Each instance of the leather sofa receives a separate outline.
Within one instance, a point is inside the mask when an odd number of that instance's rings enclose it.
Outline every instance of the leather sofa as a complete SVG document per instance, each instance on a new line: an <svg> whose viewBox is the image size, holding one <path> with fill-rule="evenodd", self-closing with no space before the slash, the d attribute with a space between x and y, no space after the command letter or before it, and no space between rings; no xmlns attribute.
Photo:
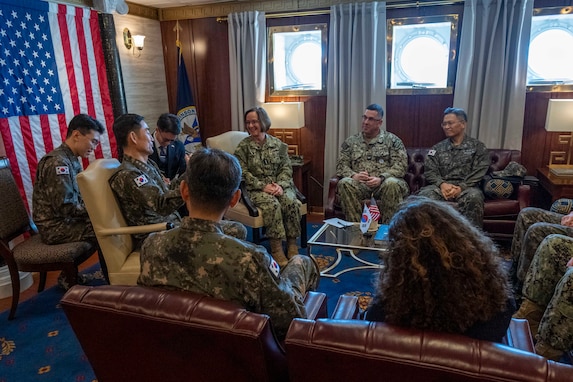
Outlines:
<svg viewBox="0 0 573 382"><path fill-rule="evenodd" d="M295 319L291 325L285 341L290 381L383 381L387 382L418 381L453 382L460 381L571 381L573 377L573 366L554 362L532 353L500 344L472 339L465 336L403 328L383 323L358 320L339 320L325 319L315 320ZM528 324L524 320L516 325L527 325L526 332L530 334Z"/></svg>
<svg viewBox="0 0 573 382"><path fill-rule="evenodd" d="M250 312L232 302L220 300L189 292L173 291L150 287L109 285L91 287L76 285L67 292L61 301L61 305L99 381L109 382L140 381L288 381L288 376L285 353L282 343L275 338L268 316ZM308 292L305 301L308 316L314 318L327 316L326 295L322 293ZM353 309L342 308L352 315Z"/></svg>
<svg viewBox="0 0 573 382"><path fill-rule="evenodd" d="M61 299L61 305L99 381L333 381L337 380L354 381L374 380L395 381L569 381L573 371L573 367L549 361L533 353L533 344L527 321L513 319L502 345L455 335L395 327L387 324L357 320L358 300L356 296L340 296L330 320L326 318L326 296L321 293L309 293L305 302L310 319L294 319L283 343L275 338L267 315L249 312L233 303L193 293L138 286L109 285L93 287L75 285Z"/></svg>
<svg viewBox="0 0 573 382"><path fill-rule="evenodd" d="M520 210L531 205L530 186L522 182L508 199L486 199L484 205L484 215L483 230L489 234L492 238L500 240L511 240L516 220ZM410 188L410 194L416 194L420 188L426 185L426 181L424 173L424 161L429 148L407 148L408 158L408 170L404 177ZM489 149L491 163L488 172L503 170L512 160L521 164L521 154L520 150L496 149ZM343 219L345 218L336 193L336 188L338 181L337 176L330 179L327 203L325 207L325 219L336 217Z"/></svg>

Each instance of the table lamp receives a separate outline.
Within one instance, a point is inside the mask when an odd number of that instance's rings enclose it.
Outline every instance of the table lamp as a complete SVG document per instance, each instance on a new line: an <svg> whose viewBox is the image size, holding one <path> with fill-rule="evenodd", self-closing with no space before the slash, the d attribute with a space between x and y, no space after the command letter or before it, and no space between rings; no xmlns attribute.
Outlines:
<svg viewBox="0 0 573 382"><path fill-rule="evenodd" d="M559 132L558 141L559 145L566 145L565 151L551 151L550 154L549 164L550 172L558 176L573 176L573 163L571 163L571 157L573 149L573 99L550 99L549 101L546 119L545 128L547 132Z"/></svg>
<svg viewBox="0 0 573 382"><path fill-rule="evenodd" d="M304 109L304 102L271 102L269 103L264 103L263 106L271 120L271 128L300 128L305 126Z"/></svg>

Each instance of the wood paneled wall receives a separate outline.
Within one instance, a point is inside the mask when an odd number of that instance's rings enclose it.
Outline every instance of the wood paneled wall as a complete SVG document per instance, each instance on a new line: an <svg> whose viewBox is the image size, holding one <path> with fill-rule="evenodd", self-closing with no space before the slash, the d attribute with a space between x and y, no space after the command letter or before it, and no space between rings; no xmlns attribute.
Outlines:
<svg viewBox="0 0 573 382"><path fill-rule="evenodd" d="M134 113L144 116L147 123L152 130L155 128L158 117L163 113L168 112L167 85L165 79L165 69L163 55L161 50L162 42L160 22L136 16L114 14L114 20L116 35L116 43L120 58L128 113ZM131 35L145 35L144 48L141 52L129 50L125 47L123 39L123 28L129 28Z"/></svg>
<svg viewBox="0 0 573 382"><path fill-rule="evenodd" d="M179 20L182 30L180 34L183 49L183 53L195 98L203 140L231 129L230 116L230 97L227 22L217 23L215 18ZM399 136L407 147L428 147L443 139L444 135L440 126L443 110L453 104L453 94L432 95L388 95L386 103L386 122L387 130ZM303 143L303 155L312 160L309 183L309 201L313 210L322 210L323 179L334 174L324 174L324 142L326 126L326 96L291 98L287 100L305 102L305 112L306 128L302 129ZM547 100L551 98L572 98L573 93L527 93L523 138L522 159L530 175L536 175L536 169L547 164L555 133L547 134L544 129ZM161 26L170 112L175 112L177 80L177 56L175 42L174 21L162 21ZM388 18L398 17L423 16L437 14L463 12L463 6L454 6L409 8L388 11ZM329 16L310 16L285 19L268 20L269 25L293 25L328 21ZM546 6L549 2L554 6L570 5L572 0L537 0L535 6ZM268 102L284 100L279 97L266 96ZM357 127L361 121L356 121Z"/></svg>

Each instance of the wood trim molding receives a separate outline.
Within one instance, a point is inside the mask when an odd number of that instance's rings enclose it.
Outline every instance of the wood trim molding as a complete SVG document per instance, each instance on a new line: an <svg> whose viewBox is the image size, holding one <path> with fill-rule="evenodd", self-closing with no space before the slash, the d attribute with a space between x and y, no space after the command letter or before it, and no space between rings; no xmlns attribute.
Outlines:
<svg viewBox="0 0 573 382"><path fill-rule="evenodd" d="M155 20L159 20L159 13L160 9L152 7L142 5L131 2L127 2L128 6L129 6L129 10L128 14L133 16L137 16L141 17Z"/></svg>
<svg viewBox="0 0 573 382"><path fill-rule="evenodd" d="M190 6L159 9L159 16L160 21L164 21L201 18L218 17L226 16L231 13L254 11L263 11L267 13L285 12L328 8L332 5L352 2L349 0L283 0L270 0L264 1L250 1L238 2L218 3L199 6Z"/></svg>

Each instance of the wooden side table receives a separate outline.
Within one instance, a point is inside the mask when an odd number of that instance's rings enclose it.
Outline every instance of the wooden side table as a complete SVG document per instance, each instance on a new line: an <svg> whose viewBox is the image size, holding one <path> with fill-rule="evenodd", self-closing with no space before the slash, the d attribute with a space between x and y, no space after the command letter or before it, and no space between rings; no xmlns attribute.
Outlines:
<svg viewBox="0 0 573 382"><path fill-rule="evenodd" d="M311 160L305 158L302 165L293 165L293 180L296 186L302 194L308 198L308 174L311 167Z"/></svg>
<svg viewBox="0 0 573 382"><path fill-rule="evenodd" d="M537 170L537 176L539 180L541 186L549 195L551 199L549 205L556 200L560 198L573 198L573 177L565 176L557 176L551 173L549 168L545 167Z"/></svg>

